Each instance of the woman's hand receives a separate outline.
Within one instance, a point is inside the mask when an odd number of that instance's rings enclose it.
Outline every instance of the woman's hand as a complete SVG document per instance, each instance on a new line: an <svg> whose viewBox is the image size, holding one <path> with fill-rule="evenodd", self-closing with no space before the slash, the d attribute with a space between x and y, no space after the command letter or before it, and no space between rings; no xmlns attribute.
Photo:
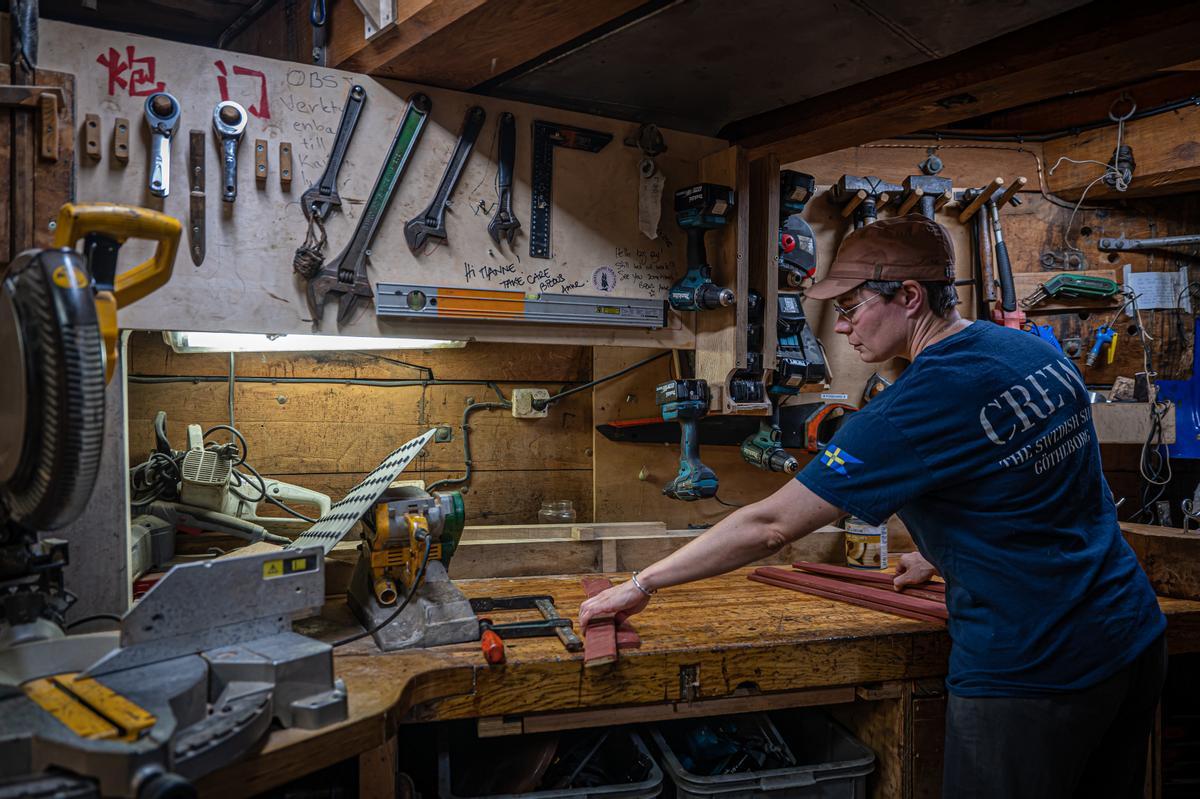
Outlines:
<svg viewBox="0 0 1200 799"><path fill-rule="evenodd" d="M911 552L901 556L893 583L894 589L900 591L906 586L918 584L926 581L937 574L936 568L931 564L918 552Z"/></svg>
<svg viewBox="0 0 1200 799"><path fill-rule="evenodd" d="M580 633L585 631L590 620L598 616L628 616L638 613L646 607L651 597L643 592L630 580L607 589L601 593L584 601L580 607L579 618Z"/></svg>

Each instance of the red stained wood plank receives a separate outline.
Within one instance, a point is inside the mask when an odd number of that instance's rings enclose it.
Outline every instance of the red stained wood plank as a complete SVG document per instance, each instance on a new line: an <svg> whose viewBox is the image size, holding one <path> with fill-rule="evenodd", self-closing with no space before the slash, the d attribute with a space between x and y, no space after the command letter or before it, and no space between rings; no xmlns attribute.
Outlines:
<svg viewBox="0 0 1200 799"><path fill-rule="evenodd" d="M758 574L753 573L747 576L752 581L844 602L858 606L912 619L937 624L945 624L941 620L935 617L872 601L868 599L846 597L833 592L804 586Z"/></svg>
<svg viewBox="0 0 1200 799"><path fill-rule="evenodd" d="M636 649L641 647L641 640L639 635L633 625L627 619L623 619L616 625L616 639L618 651L625 649Z"/></svg>
<svg viewBox="0 0 1200 799"><path fill-rule="evenodd" d="M885 583L890 586L895 575L883 572L856 569L827 564L804 561L800 561L792 564L794 568L809 573L833 577L842 577L863 582ZM909 587L945 594L945 583L930 580Z"/></svg>
<svg viewBox="0 0 1200 799"><path fill-rule="evenodd" d="M584 667L593 667L615 662L618 656L618 642L616 625L613 615L593 617L589 621L587 627L583 630L584 640ZM585 577L581 581L585 595L590 598L612 586L610 579L595 577Z"/></svg>
<svg viewBox="0 0 1200 799"><path fill-rule="evenodd" d="M763 567L756 570L756 574L797 586L824 591L849 601L861 599L870 601L880 605L909 611L946 620L948 614L944 604L908 596L888 589L875 588L844 582L831 578L788 571L773 567Z"/></svg>

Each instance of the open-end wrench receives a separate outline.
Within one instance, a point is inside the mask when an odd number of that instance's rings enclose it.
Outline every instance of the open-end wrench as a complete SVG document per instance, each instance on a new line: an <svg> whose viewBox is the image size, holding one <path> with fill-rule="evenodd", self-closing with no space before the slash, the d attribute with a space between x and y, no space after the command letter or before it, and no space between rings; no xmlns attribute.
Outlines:
<svg viewBox="0 0 1200 799"><path fill-rule="evenodd" d="M236 201L237 191L237 150L243 135L248 119L245 109L239 104L233 101L224 101L217 104L213 113L213 127L220 140L223 153L222 188L222 198L224 202L231 203Z"/></svg>
<svg viewBox="0 0 1200 799"><path fill-rule="evenodd" d="M180 104L171 94L159 92L148 96L144 106L144 114L151 133L151 140L149 171L149 189L152 194L159 197L168 197L170 185L170 141L178 127L180 116Z"/></svg>
<svg viewBox="0 0 1200 799"><path fill-rule="evenodd" d="M363 86L356 84L350 88L326 167L319 181L301 195L301 204L306 217L314 216L322 222L326 220L335 206L340 207L341 201L337 189L337 177L366 99L366 93Z"/></svg>
<svg viewBox="0 0 1200 799"><path fill-rule="evenodd" d="M505 112L500 115L498 123L498 134L499 144L497 181L498 193L498 201L497 208L487 228L489 234L498 247L503 237L512 248L521 225L514 215L512 209L512 184L515 156L516 127L514 114Z"/></svg>
<svg viewBox="0 0 1200 799"><path fill-rule="evenodd" d="M467 109L459 137L442 177L434 198L424 212L407 223L404 230L407 244L414 253L420 253L429 237L443 240L447 238L445 226L445 208L486 118L485 110L478 106L473 106Z"/></svg>
<svg viewBox="0 0 1200 799"><path fill-rule="evenodd" d="M360 296L369 300L374 297L366 275L367 261L371 254L370 246L379 224L421 135L431 107L431 101L426 95L418 93L413 95L403 116L386 158L350 242L340 254L322 267L308 283L308 296L315 323L319 326L328 294L339 295L338 324L343 324L349 321Z"/></svg>

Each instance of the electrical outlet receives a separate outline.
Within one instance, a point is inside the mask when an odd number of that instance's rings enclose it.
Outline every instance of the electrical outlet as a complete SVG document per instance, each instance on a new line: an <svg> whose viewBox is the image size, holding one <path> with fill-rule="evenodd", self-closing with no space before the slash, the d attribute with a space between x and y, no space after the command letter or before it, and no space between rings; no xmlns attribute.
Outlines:
<svg viewBox="0 0 1200 799"><path fill-rule="evenodd" d="M547 400L550 395L548 390L540 388L515 388L512 393L512 415L516 418L545 418L548 413L546 408L538 410L533 407L534 400Z"/></svg>

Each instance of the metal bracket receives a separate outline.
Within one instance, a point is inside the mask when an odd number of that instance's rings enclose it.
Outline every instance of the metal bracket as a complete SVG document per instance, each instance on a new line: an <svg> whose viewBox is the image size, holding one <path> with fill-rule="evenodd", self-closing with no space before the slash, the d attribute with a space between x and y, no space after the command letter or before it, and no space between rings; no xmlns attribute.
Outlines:
<svg viewBox="0 0 1200 799"><path fill-rule="evenodd" d="M699 674L699 664L680 666L679 676L680 694L680 700L690 704L694 701L699 698L700 683Z"/></svg>
<svg viewBox="0 0 1200 799"><path fill-rule="evenodd" d="M63 112L67 107L67 99L65 91L60 87L33 85L0 85L0 107L27 108L38 112L38 126L40 133L40 154L43 159L57 162L59 155L59 145L60 123Z"/></svg>
<svg viewBox="0 0 1200 799"><path fill-rule="evenodd" d="M397 14L396 0L354 0L355 4L363 14L364 20L364 38L369 41L388 28L394 26Z"/></svg>

